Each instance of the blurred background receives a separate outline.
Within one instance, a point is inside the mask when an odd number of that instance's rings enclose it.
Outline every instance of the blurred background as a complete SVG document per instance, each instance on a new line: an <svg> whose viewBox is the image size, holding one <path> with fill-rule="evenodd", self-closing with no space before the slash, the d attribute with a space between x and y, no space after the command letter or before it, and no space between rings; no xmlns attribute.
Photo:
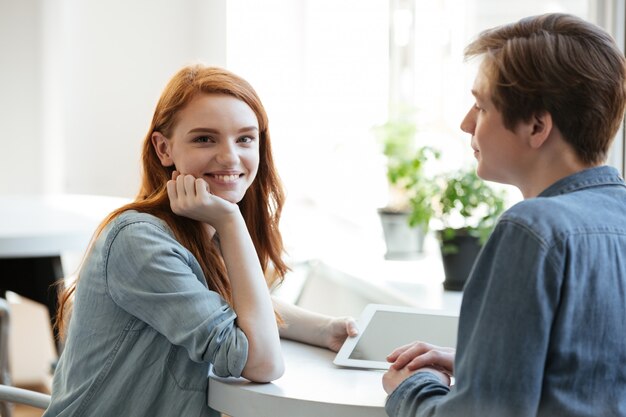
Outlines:
<svg viewBox="0 0 626 417"><path fill-rule="evenodd" d="M138 189L140 145L147 130L156 101L166 82L181 66L196 61L228 68L251 81L267 107L278 167L288 192L284 229L304 228L303 217L322 228L316 234L302 229L309 251L321 250L314 240L328 241L322 232L328 216L344 223L359 240L380 247L380 226L375 209L386 204L385 161L371 127L385 123L391 107L401 102L415 108L419 141L442 149L441 169L471 163L469 139L458 127L472 100L470 90L475 68L463 60L463 47L483 29L535 14L551 11L569 12L602 24L623 43L624 14L622 1L580 0L527 0L523 2L492 0L291 0L136 0L132 1L58 0L0 0L0 147L0 194L47 193L73 193L133 197ZM610 162L623 169L623 138L619 138ZM518 199L517 191L512 190L512 200Z"/></svg>
<svg viewBox="0 0 626 417"><path fill-rule="evenodd" d="M294 261L348 256L382 258L385 250L381 225L376 210L388 204L387 162L373 128L387 122L398 107L411 108L418 146L438 147L442 154L434 169L438 172L473 164L469 138L458 126L474 100L470 92L476 64L463 62L463 48L484 29L544 12L568 12L606 27L623 49L626 14L623 0L239 0L0 0L0 196L80 194L133 198L139 187L140 151L157 100L168 79L182 66L196 62L225 67L252 82L268 111L275 159L288 195L281 226L287 248ZM32 355L14 346L14 381L32 385L41 369L46 373L54 353L43 309L42 332L35 331L32 321L14 321L16 330L28 328L28 335L15 337L23 341L35 334L45 334L45 353ZM623 129L616 139L609 162L624 172L625 150ZM83 253L63 254L64 270L73 272ZM507 206L522 198L516 189L500 186L507 191ZM39 356L43 365L31 372L32 357ZM13 315L19 318L21 306L14 300Z"/></svg>

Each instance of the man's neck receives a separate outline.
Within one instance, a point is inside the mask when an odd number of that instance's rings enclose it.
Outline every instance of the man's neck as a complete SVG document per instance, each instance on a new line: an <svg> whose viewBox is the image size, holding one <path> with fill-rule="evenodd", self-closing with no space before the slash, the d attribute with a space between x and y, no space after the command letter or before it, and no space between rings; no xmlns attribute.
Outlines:
<svg viewBox="0 0 626 417"><path fill-rule="evenodd" d="M525 178L516 185L523 194L524 199L532 198L538 196L540 193L559 180L573 174L597 165L584 163L579 158L569 144L563 141L553 141L553 143L537 152L537 156L527 171Z"/></svg>

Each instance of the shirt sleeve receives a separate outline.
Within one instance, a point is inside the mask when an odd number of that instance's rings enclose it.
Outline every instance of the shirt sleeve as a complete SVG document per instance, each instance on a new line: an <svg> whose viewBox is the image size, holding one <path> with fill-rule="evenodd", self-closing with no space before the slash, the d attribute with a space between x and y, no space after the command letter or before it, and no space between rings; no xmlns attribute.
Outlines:
<svg viewBox="0 0 626 417"><path fill-rule="evenodd" d="M127 224L111 232L107 240L107 254L104 265L107 288L114 302L130 314L143 321L167 338L172 344L183 346L188 352L190 359L197 362L211 362L214 366L214 374L221 376L240 376L247 360L248 342L244 332L235 325L236 314L226 301L217 293L208 289L190 267L190 254L168 233L157 225L146 221Z"/></svg>
<svg viewBox="0 0 626 417"><path fill-rule="evenodd" d="M550 340L551 325L558 306L562 272L552 247L527 227L510 221L501 221L480 254L464 292L460 318L455 363L455 384L450 391L433 376L425 372L417 373L403 382L389 397L386 408L390 416L470 417L535 416L539 406L543 376Z"/></svg>
<svg viewBox="0 0 626 417"><path fill-rule="evenodd" d="M450 387L440 383L437 377L428 372L418 372L408 378L399 385L389 396L385 405L385 410L389 416L430 416L435 415L436 408L432 406L428 409L428 413L424 414L424 410L419 410L422 404L430 398L440 399L449 393Z"/></svg>

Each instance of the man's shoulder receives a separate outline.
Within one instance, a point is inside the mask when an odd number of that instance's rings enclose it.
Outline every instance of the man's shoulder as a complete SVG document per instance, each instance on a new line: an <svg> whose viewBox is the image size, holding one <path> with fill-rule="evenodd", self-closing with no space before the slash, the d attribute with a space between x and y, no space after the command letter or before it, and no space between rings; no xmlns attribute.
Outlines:
<svg viewBox="0 0 626 417"><path fill-rule="evenodd" d="M613 201L606 200L598 201L582 191L573 193L568 193L547 197L539 197L525 200L516 204L504 213L500 219L503 226L510 224L519 226L547 238L556 238L593 230L603 230L620 224L625 225L626 216L620 205Z"/></svg>
<svg viewBox="0 0 626 417"><path fill-rule="evenodd" d="M539 220L553 217L559 217L561 213L571 212L576 212L577 207L569 202L561 196L556 196L552 197L540 197L523 200L517 203L503 213L501 218L523 222L528 222L535 223Z"/></svg>

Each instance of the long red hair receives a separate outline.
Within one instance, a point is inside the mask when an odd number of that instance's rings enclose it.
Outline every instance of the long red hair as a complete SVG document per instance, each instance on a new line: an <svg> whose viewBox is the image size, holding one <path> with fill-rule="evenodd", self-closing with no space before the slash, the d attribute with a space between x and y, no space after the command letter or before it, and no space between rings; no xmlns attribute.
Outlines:
<svg viewBox="0 0 626 417"><path fill-rule="evenodd" d="M142 181L139 193L134 201L112 212L97 228L96 237L110 222L124 211L131 210L152 214L166 222L179 242L193 254L200 264L210 289L217 292L228 301L232 301L230 284L222 258L214 244L197 221L176 215L171 211L165 183L171 178L174 167L163 167L152 145L151 137L154 132L161 132L166 138L170 136L177 121L177 115L199 94L228 94L245 102L255 112L259 126L259 146L260 160L257 176L238 205L245 221L267 281L270 287L283 278L288 269L282 258L284 247L278 226L284 201L284 192L273 161L267 115L260 99L250 84L240 77L224 69L197 64L182 68L174 75L165 88L157 104L151 124L143 142L142 161ZM78 279L61 293L57 317L58 330L63 334L72 298L76 288Z"/></svg>

